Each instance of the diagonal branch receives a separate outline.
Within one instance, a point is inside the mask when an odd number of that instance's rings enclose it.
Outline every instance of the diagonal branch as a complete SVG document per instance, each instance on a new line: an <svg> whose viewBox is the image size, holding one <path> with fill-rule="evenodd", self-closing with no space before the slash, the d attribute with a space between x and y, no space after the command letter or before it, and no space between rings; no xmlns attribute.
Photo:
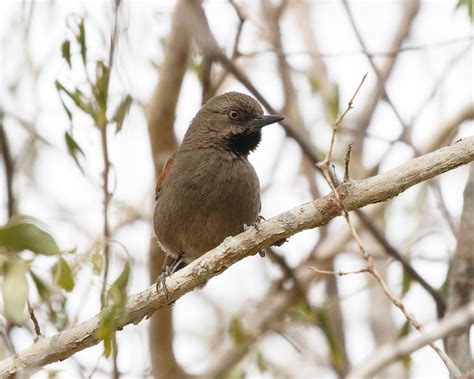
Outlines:
<svg viewBox="0 0 474 379"><path fill-rule="evenodd" d="M326 224L340 213L339 203L330 194L282 213L260 224L258 229L251 228L236 236L227 238L218 246L173 275L167 282L170 301L174 301L189 292L203 285L211 278L221 273L232 265L246 257L256 253L280 240L307 229L315 228ZM410 187L474 160L474 137L469 137L452 145L409 161L383 174L366 179L343 184L337 190L349 212L364 206L388 200L403 192ZM49 363L68 358L75 353L98 343L97 330L99 329L102 312L92 318L55 335L43 338L23 351L0 362L0 377L12 376L21 369L27 368L34 371ZM128 298L126 314L115 322L118 330L130 324L137 324L148 314L164 306L167 302L163 293L158 293L154 285Z"/></svg>
<svg viewBox="0 0 474 379"><path fill-rule="evenodd" d="M372 377L389 364L398 360L424 347L430 343L454 333L462 330L467 331L470 326L474 323L474 302L471 302L462 308L440 320L426 329L430 330L422 335L413 333L407 337L402 339L396 345L388 345L378 348L377 352L371 355L369 359L351 372L348 376L349 379L364 378Z"/></svg>

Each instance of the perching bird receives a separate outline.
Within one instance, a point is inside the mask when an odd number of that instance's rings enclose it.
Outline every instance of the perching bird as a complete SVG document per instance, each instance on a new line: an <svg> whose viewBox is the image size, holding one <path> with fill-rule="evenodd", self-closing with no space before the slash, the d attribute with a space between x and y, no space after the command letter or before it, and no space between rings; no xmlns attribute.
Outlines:
<svg viewBox="0 0 474 379"><path fill-rule="evenodd" d="M268 115L264 116L262 108L257 101L246 95L234 91L210 99L201 109L192 121L179 148L169 159L157 181L156 192L156 204L154 214L154 231L159 244L168 256L189 263L221 243L226 237L235 235L243 231L246 226L258 223L261 206L259 180L253 167L248 160L249 153L256 149L261 139L261 131L264 126L282 121L285 117Z"/></svg>

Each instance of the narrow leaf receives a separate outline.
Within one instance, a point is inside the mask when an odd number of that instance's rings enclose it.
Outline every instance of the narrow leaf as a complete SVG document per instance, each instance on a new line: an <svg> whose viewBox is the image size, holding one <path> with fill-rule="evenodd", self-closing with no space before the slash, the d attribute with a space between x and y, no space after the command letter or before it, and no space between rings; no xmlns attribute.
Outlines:
<svg viewBox="0 0 474 379"><path fill-rule="evenodd" d="M86 36L84 22L84 20L80 20L82 21L79 24L79 28L78 32L76 36L77 42L79 43L81 56L84 66L86 66L87 55Z"/></svg>
<svg viewBox="0 0 474 379"><path fill-rule="evenodd" d="M95 118L95 111L93 105L89 102L87 100L81 90L77 88L72 92L66 88L63 84L56 80L55 85L58 92L64 92L76 105L80 109L91 116ZM67 117L70 117L69 113Z"/></svg>
<svg viewBox="0 0 474 379"><path fill-rule="evenodd" d="M400 339L407 336L410 330L410 324L408 320L404 322L404 323L400 329L398 334L397 339Z"/></svg>
<svg viewBox="0 0 474 379"><path fill-rule="evenodd" d="M245 336L242 328L241 319L239 316L233 316L230 322L229 331L232 338L236 346L240 346L244 341Z"/></svg>
<svg viewBox="0 0 474 379"><path fill-rule="evenodd" d="M124 120L130 109L132 102L132 97L128 94L121 102L118 106L112 119L112 121L116 123L116 133L120 132L122 128Z"/></svg>
<svg viewBox="0 0 474 379"><path fill-rule="evenodd" d="M104 265L104 261L102 253L101 255L99 248L98 250L97 248L91 256L91 261L94 273L96 274L100 274L102 271Z"/></svg>
<svg viewBox="0 0 474 379"><path fill-rule="evenodd" d="M401 297L402 297L408 292L411 287L412 282L412 278L410 274L404 269L403 271L402 282L402 288Z"/></svg>
<svg viewBox="0 0 474 379"><path fill-rule="evenodd" d="M101 318L101 323L97 331L97 335L104 343L104 355L107 359L109 357L112 351L112 343L115 331L114 328L114 314L113 309L109 309Z"/></svg>
<svg viewBox="0 0 474 379"><path fill-rule="evenodd" d="M19 223L15 224L10 224L0 228L0 247L2 247L9 251L16 252L24 250L29 250L37 254L52 255L59 254L60 252L59 248L53 238L47 233L35 225L30 223Z"/></svg>
<svg viewBox="0 0 474 379"><path fill-rule="evenodd" d="M116 305L123 305L127 297L127 287L129 279L130 271L130 263L127 261L122 272L119 276L114 282L111 286L108 292L108 297L111 302Z"/></svg>
<svg viewBox="0 0 474 379"><path fill-rule="evenodd" d="M49 300L51 295L51 291L47 284L38 276L30 269L30 274L33 281L36 287L41 300L45 301Z"/></svg>
<svg viewBox="0 0 474 379"><path fill-rule="evenodd" d="M78 159L78 154L83 155L81 156L85 157L85 155L83 151L76 141L73 138L69 132L65 132L65 139L68 151L71 156L82 173L84 174L83 168L82 167Z"/></svg>
<svg viewBox="0 0 474 379"><path fill-rule="evenodd" d="M263 373L267 371L268 369L268 367L265 359L260 350L259 352L258 350L256 360L257 358L257 366L259 369L259 371Z"/></svg>
<svg viewBox="0 0 474 379"><path fill-rule="evenodd" d="M14 324L20 324L24 322L25 318L25 312L28 295L28 285L26 277L26 272L25 263L18 259L8 264L6 273L3 284L3 298L5 309L5 317Z"/></svg>
<svg viewBox="0 0 474 379"><path fill-rule="evenodd" d="M62 44L61 47L62 56L66 61L68 64L70 68L71 66L71 62L70 45L70 41L66 39Z"/></svg>
<svg viewBox="0 0 474 379"><path fill-rule="evenodd" d="M63 257L60 257L52 268L53 279L54 283L62 288L68 292L72 291L75 284L71 268L67 262Z"/></svg>
<svg viewBox="0 0 474 379"><path fill-rule="evenodd" d="M323 306L318 308L317 307L316 311L321 329L326 337L331 353L333 363L337 368L341 369L345 366L344 358L342 354L336 334L335 335L333 324L331 320L329 311L326 305Z"/></svg>

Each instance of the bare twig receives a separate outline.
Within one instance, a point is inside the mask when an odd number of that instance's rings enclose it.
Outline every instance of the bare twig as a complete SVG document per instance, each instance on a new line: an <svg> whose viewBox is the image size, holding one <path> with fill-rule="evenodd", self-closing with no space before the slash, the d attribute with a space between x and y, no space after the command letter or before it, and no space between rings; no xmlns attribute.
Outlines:
<svg viewBox="0 0 474 379"><path fill-rule="evenodd" d="M328 52L308 51L304 50L298 51L284 52L273 48L247 52L241 55L248 57L251 57L262 54L271 53L286 56L286 57L299 56L303 55L318 58L344 58L349 56L362 55L367 55L371 57L384 57L391 58L396 57L401 53L419 51L436 48L450 46L457 44L465 43L470 44L474 39L472 36L466 36L464 37L458 37L445 40L401 47L397 49L389 49L385 51L372 51L365 52L361 49L336 52Z"/></svg>
<svg viewBox="0 0 474 379"><path fill-rule="evenodd" d="M350 8L349 4L347 0L341 0L348 16L354 32L361 46L369 61L371 66L375 73L378 79L382 91L381 93L389 105L392 109L395 115L405 130L408 129L408 126L402 118L398 110L394 105L390 98L386 89L386 80L375 64L373 58L368 54L368 49L356 24ZM415 2L415 0L410 1Z"/></svg>
<svg viewBox="0 0 474 379"><path fill-rule="evenodd" d="M342 276L356 274L361 273L365 273L370 272L368 268L363 268L358 270L352 271L336 271L322 270L314 267L310 267L309 269L320 274L327 275Z"/></svg>
<svg viewBox="0 0 474 379"><path fill-rule="evenodd" d="M362 78L352 97L351 97L346 108L341 115L339 114L333 126L331 137L330 145L325 157L323 161L317 164L318 167L321 168L325 166L327 167L332 157L332 152L335 140L335 137L338 130L342 121L346 115L353 107L353 103L355 98L359 92L363 84L367 77L368 73L366 73Z"/></svg>
<svg viewBox="0 0 474 379"><path fill-rule="evenodd" d="M413 267L404 256L399 253L397 249L393 246L375 226L361 209L354 211L368 229L372 235L380 244L384 248L386 253L398 261L411 277L421 285L432 297L436 304L438 317L440 318L444 316L446 309L446 305L440 293L429 284Z"/></svg>
<svg viewBox="0 0 474 379"><path fill-rule="evenodd" d="M34 326L35 334L35 336L34 341L36 342L42 335L39 323L37 319L33 309L29 301L28 300L27 305L29 314Z"/></svg>
<svg viewBox="0 0 474 379"><path fill-rule="evenodd" d="M341 213L350 229L356 243L359 249L367 263L366 271L373 276L380 286L385 294L396 307L403 313L405 317L420 333L424 333L424 328L416 319L405 307L401 301L392 293L374 265L373 258L370 253L366 250L364 245L360 237L351 222L349 217L349 213L343 201L329 172L329 168L335 136L339 125L344 117L352 107L352 102L360 88L360 84L355 93L349 102L347 108L336 120L331 138L331 143L325 158L321 163L317 163L330 187L338 205ZM458 377L461 373L449 356L447 356L445 352L440 349L433 343L429 343L445 364L450 373ZM363 83L364 78L361 83Z"/></svg>
<svg viewBox="0 0 474 379"><path fill-rule="evenodd" d="M348 146L344 162L344 175L343 182L348 182L350 179L350 160L352 148L352 147L353 144L351 142Z"/></svg>

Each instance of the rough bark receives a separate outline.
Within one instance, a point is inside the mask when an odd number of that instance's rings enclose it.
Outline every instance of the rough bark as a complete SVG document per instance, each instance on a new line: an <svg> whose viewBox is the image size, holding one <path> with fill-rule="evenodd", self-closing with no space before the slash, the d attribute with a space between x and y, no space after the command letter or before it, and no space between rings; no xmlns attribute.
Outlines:
<svg viewBox="0 0 474 379"><path fill-rule="evenodd" d="M464 203L462 215L458 233L457 247L453 257L451 269L449 277L448 300L448 313L452 313L466 304L474 301L474 192L474 165L471 163L470 171L464 194ZM446 346L448 354L459 368L464 372L468 372L474 368L471 353L469 339L469 333L462 331L459 333L451 333L447 338L447 344Z"/></svg>

